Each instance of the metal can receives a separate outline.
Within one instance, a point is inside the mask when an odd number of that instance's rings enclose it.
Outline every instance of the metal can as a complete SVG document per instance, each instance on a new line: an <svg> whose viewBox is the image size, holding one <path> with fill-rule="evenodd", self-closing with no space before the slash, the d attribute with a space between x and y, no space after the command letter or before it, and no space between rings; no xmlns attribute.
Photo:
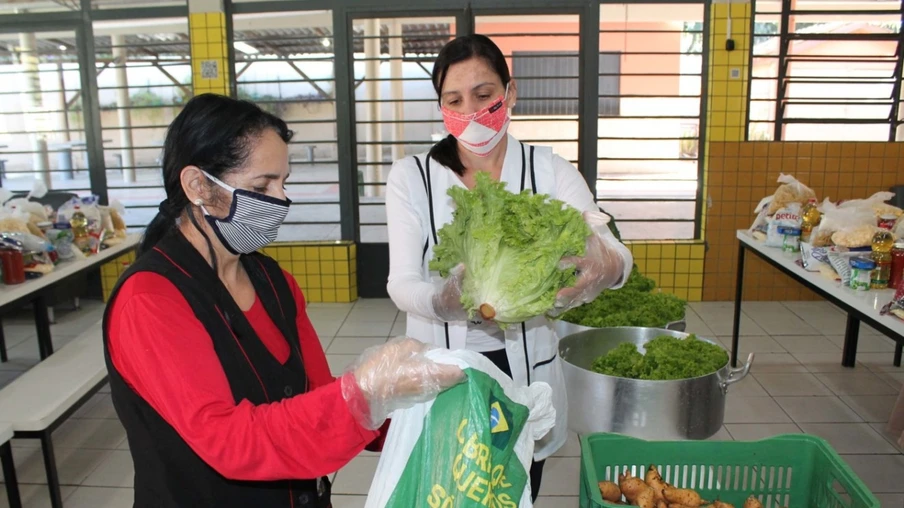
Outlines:
<svg viewBox="0 0 904 508"><path fill-rule="evenodd" d="M904 241L900 241L895 243L891 253L892 261L889 279L889 288L893 289L897 289L904 278Z"/></svg>
<svg viewBox="0 0 904 508"><path fill-rule="evenodd" d="M859 258L852 258L850 262L852 271L851 273L850 288L859 291L866 291L870 289L871 285L872 273L876 266L875 262L869 259Z"/></svg>
<svg viewBox="0 0 904 508"><path fill-rule="evenodd" d="M788 227L783 227L781 226L777 228L778 232L783 237L782 251L787 252L796 253L800 251L800 244L802 232L800 228Z"/></svg>

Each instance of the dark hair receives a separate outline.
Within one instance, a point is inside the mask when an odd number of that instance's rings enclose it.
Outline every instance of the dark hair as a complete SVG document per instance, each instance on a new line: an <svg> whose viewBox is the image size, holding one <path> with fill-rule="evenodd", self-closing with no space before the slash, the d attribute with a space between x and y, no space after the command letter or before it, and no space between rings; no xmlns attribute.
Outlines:
<svg viewBox="0 0 904 508"><path fill-rule="evenodd" d="M445 45L439 53L433 67L432 80L437 96L441 101L442 90L447 74L448 69L453 65L476 57L484 60L499 77L504 87L511 81L510 72L504 55L497 45L488 37L478 34L471 34L454 39ZM464 174L466 169L459 156L455 137L450 134L431 148L428 156L452 170L460 176Z"/></svg>
<svg viewBox="0 0 904 508"><path fill-rule="evenodd" d="M216 271L216 261L210 240L201 228L191 209L191 205L182 187L181 174L184 167L192 165L197 166L218 179L244 165L253 147L254 142L268 129L273 129L287 144L294 134L283 120L263 110L253 103L215 94L202 94L190 99L168 128L163 148L162 173L166 199L161 202L158 213L147 227L138 250L138 256L148 252L165 236L176 227L177 219L187 211L188 218L206 239Z"/></svg>

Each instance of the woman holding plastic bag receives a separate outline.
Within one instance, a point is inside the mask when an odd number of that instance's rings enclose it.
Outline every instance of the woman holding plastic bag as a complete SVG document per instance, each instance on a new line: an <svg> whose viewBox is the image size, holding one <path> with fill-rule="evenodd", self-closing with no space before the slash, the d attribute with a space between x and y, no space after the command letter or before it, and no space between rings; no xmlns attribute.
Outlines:
<svg viewBox="0 0 904 508"><path fill-rule="evenodd" d="M600 212L585 181L575 167L547 147L532 146L520 142L507 132L518 89L501 51L488 37L472 34L449 42L440 52L433 68L432 79L448 135L427 153L396 161L388 177L386 199L390 254L389 294L397 306L408 314L407 333L417 339L451 349L467 349L481 353L521 386L540 380L553 386L557 426L537 444L530 476L533 498L538 494L544 460L562 446L567 436L567 410L564 381L557 355L558 340L547 318L540 316L503 332L492 321L470 321L461 303L461 284L468 268L460 267L445 282L427 268L436 242L436 232L452 220L453 204L446 191L454 186L473 188L478 172L488 172L494 180L503 181L510 192L528 191L553 197L583 212L594 233L587 240L585 258L562 260L576 267L579 274L575 287L563 289L556 300L559 313L595 299L603 289L618 287L629 275L633 262L630 252L614 238L607 228L608 217Z"/></svg>
<svg viewBox="0 0 904 508"><path fill-rule="evenodd" d="M290 206L284 187L289 174L288 143L293 134L282 120L250 103L208 93L191 99L169 128L164 146L163 177L167 196L146 232L136 260L113 291L103 326L106 358L114 407L126 430L135 466L135 507L271 507L322 508L331 505L328 476L368 447L379 446L380 428L391 411L423 402L463 379L461 368L437 364L426 358L427 346L410 339L393 341L368 351L338 380L333 380L321 345L306 313L304 298L292 276L257 251L275 239Z"/></svg>

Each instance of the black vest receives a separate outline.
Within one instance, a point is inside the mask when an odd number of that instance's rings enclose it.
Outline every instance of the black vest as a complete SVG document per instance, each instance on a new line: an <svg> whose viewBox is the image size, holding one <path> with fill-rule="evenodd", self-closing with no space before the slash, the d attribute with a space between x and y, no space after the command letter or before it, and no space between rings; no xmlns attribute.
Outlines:
<svg viewBox="0 0 904 508"><path fill-rule="evenodd" d="M291 354L286 364L280 364L261 341L217 275L200 254L179 232L167 236L152 250L142 255L124 274L111 295L104 320L105 355L114 407L126 430L135 467L135 508L206 507L264 507L325 508L330 506L328 480L289 480L261 482L229 480L205 463L154 409L128 386L112 364L107 346L109 313L120 287L130 276L140 272L152 272L164 276L179 289L210 336L236 402L246 399L255 405L279 401L308 390L308 384L301 355L296 322L296 302L280 267L273 259L257 254L243 256L241 261L265 310L291 346ZM166 337L160 339L177 341L179 337ZM304 453L303 449L291 453Z"/></svg>

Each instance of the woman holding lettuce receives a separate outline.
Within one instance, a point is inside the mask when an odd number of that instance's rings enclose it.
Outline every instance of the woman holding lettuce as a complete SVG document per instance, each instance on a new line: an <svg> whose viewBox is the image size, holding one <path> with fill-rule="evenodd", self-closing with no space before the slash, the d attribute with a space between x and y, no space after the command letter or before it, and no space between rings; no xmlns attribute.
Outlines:
<svg viewBox="0 0 904 508"><path fill-rule="evenodd" d="M482 353L520 384L545 381L553 387L557 416L556 427L537 444L531 475L532 496L537 499L544 460L560 448L567 438L567 407L562 373L557 356L558 339L547 318L542 315L504 332L494 322L470 321L461 304L461 281L467 268L456 270L444 281L428 269L439 228L451 221L454 204L446 193L452 186L474 188L477 173L488 172L493 179L504 182L510 192L528 191L549 195L581 211L594 233L587 238L585 257L562 259L563 264L575 266L579 274L575 285L558 292L555 312L560 313L595 299L605 289L619 287L628 276L634 261L629 251L612 236L607 227L608 217L600 212L584 179L574 166L547 147L533 146L520 142L507 133L511 110L515 105L518 90L501 51L488 37L473 34L450 41L440 52L434 66L432 79L449 136L432 147L428 153L395 161L387 181L387 214L390 254L389 294L399 309L408 314L407 333L410 337L451 349L468 349Z"/></svg>

